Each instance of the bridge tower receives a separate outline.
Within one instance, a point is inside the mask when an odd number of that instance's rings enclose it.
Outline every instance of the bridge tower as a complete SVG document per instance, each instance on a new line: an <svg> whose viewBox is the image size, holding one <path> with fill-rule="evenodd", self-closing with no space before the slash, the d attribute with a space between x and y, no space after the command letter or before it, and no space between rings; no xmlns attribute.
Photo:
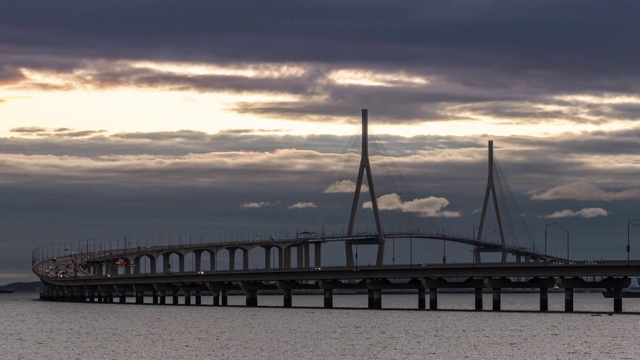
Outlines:
<svg viewBox="0 0 640 360"><path fill-rule="evenodd" d="M347 234L349 236L353 236L353 232L355 224L356 216L364 173L366 172L368 188L372 204L373 213L376 225L377 235L377 241L378 249L376 263L377 266L382 266L384 257L384 236L379 214L378 204L374 189L374 185L369 157L368 138L368 109L362 109L362 147L361 158L351 211ZM347 266L354 266L353 241L345 241Z"/></svg>
<svg viewBox="0 0 640 360"><path fill-rule="evenodd" d="M494 180L494 167L493 146L493 142L491 139L488 143L488 178L480 222L478 230L477 240L482 240L483 230L488 207L490 194L492 194L492 198L497 219L502 249L502 263L506 262L507 254L507 244L504 232L501 216L499 205L497 199L497 195ZM474 263L480 263L480 250L477 246L474 251Z"/></svg>

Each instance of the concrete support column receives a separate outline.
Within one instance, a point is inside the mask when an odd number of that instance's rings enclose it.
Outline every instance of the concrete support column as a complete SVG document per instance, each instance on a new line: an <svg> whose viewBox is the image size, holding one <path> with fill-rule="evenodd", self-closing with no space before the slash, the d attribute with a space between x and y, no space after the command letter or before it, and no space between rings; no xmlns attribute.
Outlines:
<svg viewBox="0 0 640 360"><path fill-rule="evenodd" d="M103 296L99 291L97 294L97 302L99 303L103 303L104 298Z"/></svg>
<svg viewBox="0 0 640 360"><path fill-rule="evenodd" d="M136 291L136 304L144 304L144 291Z"/></svg>
<svg viewBox="0 0 640 360"><path fill-rule="evenodd" d="M322 243L317 241L314 245L314 258L315 256L314 263L315 267L321 268L322 266Z"/></svg>
<svg viewBox="0 0 640 360"><path fill-rule="evenodd" d="M493 299L493 311L500 311L501 309L501 288L497 287L492 289Z"/></svg>
<svg viewBox="0 0 640 360"><path fill-rule="evenodd" d="M179 292L178 290L174 290L172 293L173 300L172 303L174 305L178 305L179 303Z"/></svg>
<svg viewBox="0 0 640 360"><path fill-rule="evenodd" d="M333 308L333 289L329 288L325 288L327 289L324 289L324 307L327 308Z"/></svg>
<svg viewBox="0 0 640 360"><path fill-rule="evenodd" d="M483 288L475 288L475 310L478 311L484 310L483 309Z"/></svg>
<svg viewBox="0 0 640 360"><path fill-rule="evenodd" d="M573 312L574 304L573 300L574 298L574 289L572 288L565 288L565 312Z"/></svg>
<svg viewBox="0 0 640 360"><path fill-rule="evenodd" d="M529 263L530 261L530 256L527 255L523 258L525 259L525 263Z"/></svg>
<svg viewBox="0 0 640 360"><path fill-rule="evenodd" d="M217 270L217 252L211 252L210 255L210 264L211 272L213 272Z"/></svg>
<svg viewBox="0 0 640 360"><path fill-rule="evenodd" d="M375 303L374 296L374 290L372 289L368 289L368 309L374 309L374 301Z"/></svg>
<svg viewBox="0 0 640 360"><path fill-rule="evenodd" d="M257 307L258 303L257 294L257 290L245 290L246 294L246 306L249 307Z"/></svg>
<svg viewBox="0 0 640 360"><path fill-rule="evenodd" d="M184 292L184 304L187 305L191 305L191 291L187 290L185 291Z"/></svg>
<svg viewBox="0 0 640 360"><path fill-rule="evenodd" d="M152 304L157 305L158 303L159 298L158 291L154 290L152 293Z"/></svg>
<svg viewBox="0 0 640 360"><path fill-rule="evenodd" d="M166 305L166 291L162 290L160 291L159 292L159 299L160 305Z"/></svg>
<svg viewBox="0 0 640 360"><path fill-rule="evenodd" d="M284 269L285 267L285 262L284 257L285 259L284 252L285 254L285 250L279 247L277 248L278 254L278 268L280 269Z"/></svg>
<svg viewBox="0 0 640 360"><path fill-rule="evenodd" d="M283 305L285 308L289 308L292 307L292 289L283 289L284 294Z"/></svg>
<svg viewBox="0 0 640 360"><path fill-rule="evenodd" d="M113 303L114 297L113 298L113 293L109 292L107 295L108 303Z"/></svg>
<svg viewBox="0 0 640 360"><path fill-rule="evenodd" d="M304 254L304 268L309 268L310 266L310 246L308 242L307 242L303 244Z"/></svg>
<svg viewBox="0 0 640 360"><path fill-rule="evenodd" d="M540 310L541 312L545 312L548 311L548 288L544 287L542 288L540 288Z"/></svg>
<svg viewBox="0 0 640 360"><path fill-rule="evenodd" d="M200 306L202 303L201 291L200 290L196 290L195 293L195 305Z"/></svg>
<svg viewBox="0 0 640 360"><path fill-rule="evenodd" d="M249 270L249 251L246 249L241 249L243 253L243 270Z"/></svg>
<svg viewBox="0 0 640 360"><path fill-rule="evenodd" d="M284 269L290 269L291 267L291 246L289 246L284 249Z"/></svg>
<svg viewBox="0 0 640 360"><path fill-rule="evenodd" d="M429 296L430 300L429 307L430 310L437 310L438 306L438 289L436 288L429 288Z"/></svg>
<svg viewBox="0 0 640 360"><path fill-rule="evenodd" d="M121 291L119 295L119 303L122 304L126 303L126 293L123 291Z"/></svg>
<svg viewBox="0 0 640 360"><path fill-rule="evenodd" d="M622 312L622 288L617 287L615 288L614 289L614 312Z"/></svg>
<svg viewBox="0 0 640 360"><path fill-rule="evenodd" d="M214 291L213 294L213 306L220 306L220 295L219 291Z"/></svg>
<svg viewBox="0 0 640 360"><path fill-rule="evenodd" d="M480 248L479 247L475 247L473 251L474 259L474 264L480 264L481 262Z"/></svg>
<svg viewBox="0 0 640 360"><path fill-rule="evenodd" d="M157 273L156 269L157 263L157 259L154 257L150 257L150 274L155 274Z"/></svg>
<svg viewBox="0 0 640 360"><path fill-rule="evenodd" d="M87 295L88 295L88 300L90 303L94 303L95 301L95 293L93 291L89 291Z"/></svg>
<svg viewBox="0 0 640 360"><path fill-rule="evenodd" d="M264 260L265 265L265 269L270 269L271 267L271 247L266 247L265 245L264 249L265 253L265 262Z"/></svg>
<svg viewBox="0 0 640 360"><path fill-rule="evenodd" d="M179 262L179 273L184 273L185 271L185 262L184 255L180 253L178 254Z"/></svg>
<svg viewBox="0 0 640 360"><path fill-rule="evenodd" d="M374 302L374 309L382 309L382 290L380 289L375 289L373 290Z"/></svg>
<svg viewBox="0 0 640 360"><path fill-rule="evenodd" d="M418 309L425 309L426 307L426 289L422 288L419 288L418 291Z"/></svg>
<svg viewBox="0 0 640 360"><path fill-rule="evenodd" d="M297 264L296 264L298 269L304 268L305 266L304 262L305 256L304 252L305 248L304 248L303 244L300 244L296 246L297 252L296 250L297 256Z"/></svg>
<svg viewBox="0 0 640 360"><path fill-rule="evenodd" d="M521 257L520 255L516 255L516 263L520 263L521 261Z"/></svg>
<svg viewBox="0 0 640 360"><path fill-rule="evenodd" d="M228 248L229 256L229 270L231 271L235 270L235 253L236 249L234 248L230 248L229 250Z"/></svg>
<svg viewBox="0 0 640 360"><path fill-rule="evenodd" d="M194 254L195 271L198 273L202 271L202 251L195 251Z"/></svg>
<svg viewBox="0 0 640 360"><path fill-rule="evenodd" d="M139 275L141 272L141 258L139 257L135 258L134 258L133 264L134 268L133 267L133 272L135 275Z"/></svg>
<svg viewBox="0 0 640 360"><path fill-rule="evenodd" d="M168 274L170 271L170 254L163 254L163 273Z"/></svg>
<svg viewBox="0 0 640 360"><path fill-rule="evenodd" d="M222 306L226 306L228 305L228 301L227 290L222 290L220 293L220 305Z"/></svg>

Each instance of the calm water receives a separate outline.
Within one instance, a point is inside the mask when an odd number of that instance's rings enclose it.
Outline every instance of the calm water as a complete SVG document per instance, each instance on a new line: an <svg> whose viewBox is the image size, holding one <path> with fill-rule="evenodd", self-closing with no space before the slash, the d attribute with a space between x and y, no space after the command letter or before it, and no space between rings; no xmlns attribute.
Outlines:
<svg viewBox="0 0 640 360"><path fill-rule="evenodd" d="M269 308L170 306L38 302L36 294L11 294L0 296L0 358L5 359L349 359L512 359L519 358L542 359L638 359L640 355L640 342L637 337L640 326L640 315L576 314L527 312L417 311L417 295L383 295L383 306L400 310L376 311L361 309L325 309L311 308L322 304L321 296L293 296L294 306L308 307L287 309L277 307ZM612 301L599 294L575 293L575 311L612 311ZM502 294L502 309L529 310L538 308L538 294ZM473 309L473 294L439 294L439 307L446 309ZM335 295L334 306L366 307L366 295ZM550 310L563 310L564 295L551 293L549 301ZM261 296L258 304L279 306L283 301L281 296ZM640 299L623 299L624 311L640 311ZM229 297L229 304L244 304L244 297ZM491 307L490 295L484 295L485 310ZM203 302L211 305L211 298L204 297Z"/></svg>

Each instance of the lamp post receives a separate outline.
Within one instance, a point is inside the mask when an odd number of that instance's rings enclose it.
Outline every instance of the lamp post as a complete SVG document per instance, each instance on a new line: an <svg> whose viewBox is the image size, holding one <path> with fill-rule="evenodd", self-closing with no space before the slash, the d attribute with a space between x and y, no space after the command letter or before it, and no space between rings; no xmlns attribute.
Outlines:
<svg viewBox="0 0 640 360"><path fill-rule="evenodd" d="M549 226L556 224L554 221L553 223L545 224L545 230L544 234L545 248L544 255L545 253L545 263L546 265L548 261L547 258L547 231Z"/></svg>
<svg viewBox="0 0 640 360"><path fill-rule="evenodd" d="M570 259L570 245L569 247L570 241L570 233L568 228L560 227L558 228L566 232L567 253L567 260Z"/></svg>
<svg viewBox="0 0 640 360"><path fill-rule="evenodd" d="M635 218L637 219L629 220L628 219L627 228L627 249L626 247L627 255L627 259L629 262L630 258L630 225L635 222L639 220L640 220L640 218Z"/></svg>

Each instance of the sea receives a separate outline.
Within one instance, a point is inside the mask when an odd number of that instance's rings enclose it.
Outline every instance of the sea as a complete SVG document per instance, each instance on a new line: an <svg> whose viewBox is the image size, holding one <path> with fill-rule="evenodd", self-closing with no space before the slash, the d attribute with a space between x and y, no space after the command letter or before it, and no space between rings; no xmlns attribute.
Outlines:
<svg viewBox="0 0 640 360"><path fill-rule="evenodd" d="M322 309L323 297L316 295L293 295L293 308L282 308L282 295L260 295L258 308L244 308L244 296L229 296L229 307L212 307L212 297L203 297L203 306L115 304L46 302L38 300L38 294L0 294L0 359L327 359L640 359L640 299L623 299L624 314L612 314L613 300L596 293L575 293L574 313L564 313L564 293L549 293L549 313L538 313L539 297L537 293L502 293L502 312L491 312L491 293L484 296L484 311L474 312L474 294L438 294L439 311L417 310L417 294L383 294L383 310L368 310L366 295L334 295L334 309Z"/></svg>

